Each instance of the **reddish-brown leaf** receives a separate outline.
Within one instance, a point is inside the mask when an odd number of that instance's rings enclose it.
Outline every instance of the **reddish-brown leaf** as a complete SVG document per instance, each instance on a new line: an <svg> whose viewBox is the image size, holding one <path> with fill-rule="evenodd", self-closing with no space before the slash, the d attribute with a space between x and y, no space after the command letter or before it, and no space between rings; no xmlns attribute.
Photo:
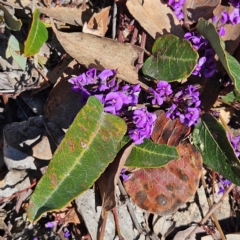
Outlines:
<svg viewBox="0 0 240 240"><path fill-rule="evenodd" d="M173 120L169 119L171 118L166 118L164 111L160 110L159 110L154 113L157 115L157 120L156 120L152 135L151 136L153 142L161 144L166 144L170 146L177 146L182 139L187 135L189 134L190 130L190 128L183 124L182 124L178 118Z"/></svg>
<svg viewBox="0 0 240 240"><path fill-rule="evenodd" d="M195 193L198 186L200 176L202 167L202 156L194 146L187 142L180 143L186 135L190 132L190 128L180 122L179 119L172 120L166 117L164 111L160 111L154 112L158 115L152 135L151 137L154 142L162 144L166 144L176 146L180 157L179 159L170 161L167 165L161 168L145 169L140 169L133 172L130 179L124 181L124 185L127 192L135 203L140 207L152 213L155 213L161 215L167 215L175 212L179 207L190 199Z"/></svg>
<svg viewBox="0 0 240 240"><path fill-rule="evenodd" d="M165 167L152 169L140 169L133 172L131 178L125 181L124 184L126 191L138 206L152 213L162 215L166 215L174 213L179 207L190 199L195 193L198 186L200 176L202 167L202 159L200 154L193 145L185 142L177 147L179 153L181 157L177 160L173 160L166 165Z"/></svg>

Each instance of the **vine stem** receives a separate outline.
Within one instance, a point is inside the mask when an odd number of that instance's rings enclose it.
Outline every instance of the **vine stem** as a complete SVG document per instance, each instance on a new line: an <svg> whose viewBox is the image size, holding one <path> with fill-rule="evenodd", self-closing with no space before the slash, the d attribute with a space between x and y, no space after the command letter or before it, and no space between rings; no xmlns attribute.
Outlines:
<svg viewBox="0 0 240 240"><path fill-rule="evenodd" d="M220 200L211 207L208 212L199 224L199 225L196 226L193 230L185 239L186 240L195 238L195 232L198 230L199 226L200 224L200 226L204 224L214 212L222 203L224 198L226 197L235 186L236 185L232 183L229 187L225 192L223 195Z"/></svg>

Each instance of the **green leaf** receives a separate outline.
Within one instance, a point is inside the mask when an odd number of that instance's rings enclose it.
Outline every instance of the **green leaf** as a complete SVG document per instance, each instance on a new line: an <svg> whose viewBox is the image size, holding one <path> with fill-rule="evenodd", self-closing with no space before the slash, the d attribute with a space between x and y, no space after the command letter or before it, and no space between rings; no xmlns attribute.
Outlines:
<svg viewBox="0 0 240 240"><path fill-rule="evenodd" d="M104 113L102 105L98 99L94 97L90 97L87 103L78 114L66 134L65 137L56 151L50 163L47 171L39 182L30 200L28 211L28 218L32 221L37 221L44 212L62 208L79 195L91 187L96 180L98 179L110 162L112 162L118 151L118 145L126 131L126 124L122 119L114 115Z"/></svg>
<svg viewBox="0 0 240 240"><path fill-rule="evenodd" d="M167 34L157 39L154 44L152 50L153 56L150 56L145 62L142 69L143 73L148 76L156 79L163 80L170 82L186 78L191 74L195 67L197 63L198 57L198 53L193 49L192 45L188 41L184 39L180 39L173 35Z"/></svg>
<svg viewBox="0 0 240 240"><path fill-rule="evenodd" d="M202 115L200 123L194 128L193 135L193 140L194 144L200 151L202 155L204 164L211 168L225 177L225 178L238 185L240 185L240 164L239 160L235 154L234 150L230 143L226 134L225 128L209 113L206 113Z"/></svg>
<svg viewBox="0 0 240 240"><path fill-rule="evenodd" d="M231 92L224 96L221 96L222 100L226 102L231 103L235 101L235 96L232 90Z"/></svg>
<svg viewBox="0 0 240 240"><path fill-rule="evenodd" d="M0 3L0 8L4 13L4 21L6 25L6 27L13 31L19 31L21 28L22 24L21 20L19 20L13 15L9 12L9 10L2 5Z"/></svg>
<svg viewBox="0 0 240 240"><path fill-rule="evenodd" d="M7 58L12 57L14 57L13 58L21 68L23 70L25 70L26 66L26 63L27 59L23 54L23 45L20 43L18 41L13 35L11 35L8 41L8 46L6 50L6 56Z"/></svg>
<svg viewBox="0 0 240 240"><path fill-rule="evenodd" d="M169 161L180 158L176 148L172 146L170 146L163 144L159 144L155 143L148 139L144 139L144 143L137 145L134 146L125 164L125 166L129 167L148 168L157 168L161 167L165 165L169 162ZM125 136L120 143L125 145L130 139L129 137Z"/></svg>
<svg viewBox="0 0 240 240"><path fill-rule="evenodd" d="M225 50L220 37L216 30L216 29L213 24L203 19L201 19L198 23L196 27L199 32L207 39L208 39L211 44L212 47L215 51L224 67L235 86L238 92L240 92L240 65L237 60L233 57L227 52Z"/></svg>
<svg viewBox="0 0 240 240"><path fill-rule="evenodd" d="M33 15L33 18L31 26L27 39L25 43L24 54L27 57L29 57L34 55L39 52L39 51L43 44L48 38L48 32L44 24L39 18L40 13L39 9L36 9Z"/></svg>

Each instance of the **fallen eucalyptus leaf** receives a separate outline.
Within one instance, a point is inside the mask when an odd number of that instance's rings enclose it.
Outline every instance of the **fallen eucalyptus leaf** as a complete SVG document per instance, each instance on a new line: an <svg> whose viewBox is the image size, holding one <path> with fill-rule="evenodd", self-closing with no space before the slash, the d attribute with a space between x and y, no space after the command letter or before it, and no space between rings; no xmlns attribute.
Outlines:
<svg viewBox="0 0 240 240"><path fill-rule="evenodd" d="M139 83L138 79L138 75L136 71L134 66L134 62L138 56L144 50L139 47L129 44L125 44L112 40L108 38L101 38L90 34L80 33L69 33L61 32L57 30L53 23L52 24L53 29L59 41L67 53L77 60L80 63L86 65L87 68L91 68L95 67L99 70L107 69L117 69L117 76L122 79L132 84L136 84Z"/></svg>
<svg viewBox="0 0 240 240"><path fill-rule="evenodd" d="M148 33L155 39L163 35L163 34L170 33L183 38L184 33L183 29L179 23L178 19L176 17L173 13L171 9L165 4L158 0L150 0L146 1L134 0L128 0L126 4L129 11L133 16Z"/></svg>
<svg viewBox="0 0 240 240"><path fill-rule="evenodd" d="M27 58L23 56L23 45L20 43L18 41L13 35L11 35L8 41L8 46L6 52L6 56L7 58L12 57L14 57L13 58L21 68L24 71L26 67Z"/></svg>
<svg viewBox="0 0 240 240"><path fill-rule="evenodd" d="M19 20L12 14L11 14L7 8L0 4L0 8L4 13L4 20L6 25L10 30L15 31L19 31L21 28L22 24L21 20Z"/></svg>
<svg viewBox="0 0 240 240"><path fill-rule="evenodd" d="M101 102L95 97L90 97L85 105L75 118L73 122L55 153L53 158L50 163L47 171L38 183L30 200L28 211L28 216L30 221L35 221L39 219L44 212L60 209L68 204L72 200L79 195L90 188L94 182L98 179L103 172L116 155L118 150L117 147L119 143L126 131L126 124L121 118L104 112Z"/></svg>

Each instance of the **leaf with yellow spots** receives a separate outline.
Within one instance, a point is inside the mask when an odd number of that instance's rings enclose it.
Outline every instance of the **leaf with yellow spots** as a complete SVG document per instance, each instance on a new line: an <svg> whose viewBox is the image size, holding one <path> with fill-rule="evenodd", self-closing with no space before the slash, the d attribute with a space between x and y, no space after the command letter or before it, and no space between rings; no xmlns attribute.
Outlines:
<svg viewBox="0 0 240 240"><path fill-rule="evenodd" d="M104 171L111 161L112 162L118 151L118 145L125 133L127 128L125 122L119 117L104 112L103 107L99 100L94 97L90 97L87 103L77 115L53 157L45 174L39 182L30 200L28 211L28 217L30 221L35 221L39 219L44 212L60 209L65 206L76 197L91 187Z"/></svg>

